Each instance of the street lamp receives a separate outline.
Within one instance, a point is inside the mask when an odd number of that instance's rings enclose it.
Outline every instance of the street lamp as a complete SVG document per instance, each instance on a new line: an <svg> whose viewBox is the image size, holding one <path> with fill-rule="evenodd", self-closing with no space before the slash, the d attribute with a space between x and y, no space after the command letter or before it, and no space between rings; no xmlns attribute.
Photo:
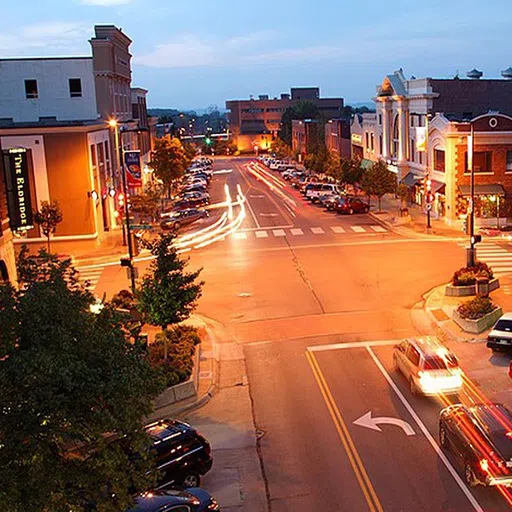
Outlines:
<svg viewBox="0 0 512 512"><path fill-rule="evenodd" d="M125 169L123 163L123 148L119 144L119 122L112 118L109 122L109 126L115 129L115 139L116 151L118 156L119 170L122 179L123 201L126 226L126 236L128 248L128 260L122 260L122 265L128 266L132 292L135 293L135 275L133 267L133 253L134 255L133 241L130 230L130 220L129 215L127 187Z"/></svg>
<svg viewBox="0 0 512 512"><path fill-rule="evenodd" d="M474 267L476 263L476 250L475 225L475 189L474 162L474 128L473 121L470 121L470 132L468 154L468 166L470 169L470 214L469 218L470 238L470 245L467 251L467 267Z"/></svg>

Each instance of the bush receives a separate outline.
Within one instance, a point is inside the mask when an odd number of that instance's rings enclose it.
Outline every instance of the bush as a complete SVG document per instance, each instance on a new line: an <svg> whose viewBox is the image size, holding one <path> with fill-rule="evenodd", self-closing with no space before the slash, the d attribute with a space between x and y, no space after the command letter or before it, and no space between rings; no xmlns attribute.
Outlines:
<svg viewBox="0 0 512 512"><path fill-rule="evenodd" d="M457 309L458 312L462 318L476 320L480 318L493 311L496 307L490 298L485 298L477 297L460 305Z"/></svg>
<svg viewBox="0 0 512 512"><path fill-rule="evenodd" d="M493 276L493 271L486 263L478 261L474 267L463 267L454 273L452 280L452 284L455 286L464 286L471 285L475 284L477 277L486 277L492 280Z"/></svg>
<svg viewBox="0 0 512 512"><path fill-rule="evenodd" d="M123 309L130 310L136 308L136 301L131 291L125 289L121 290L113 296L111 302L113 306L117 309Z"/></svg>
<svg viewBox="0 0 512 512"><path fill-rule="evenodd" d="M149 357L152 365L161 369L167 386L172 386L187 381L192 373L194 363L193 358L195 351L195 346L201 342L201 339L196 328L188 326L177 326L166 330L156 335L155 340L149 347ZM167 341L168 356L167 363L164 358L165 345Z"/></svg>

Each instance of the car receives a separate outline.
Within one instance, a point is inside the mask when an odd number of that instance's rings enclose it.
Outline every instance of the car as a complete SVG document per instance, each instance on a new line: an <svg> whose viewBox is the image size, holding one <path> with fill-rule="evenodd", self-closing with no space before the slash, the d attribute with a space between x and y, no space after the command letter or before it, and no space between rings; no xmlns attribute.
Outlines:
<svg viewBox="0 0 512 512"><path fill-rule="evenodd" d="M182 210L191 208L195 208L208 205L210 200L206 197L199 197L197 198L183 198L174 203L172 207L172 211Z"/></svg>
<svg viewBox="0 0 512 512"><path fill-rule="evenodd" d="M512 413L505 405L490 403L467 406L460 404L451 405L441 410L439 418L439 441L442 449L452 451L456 463L463 471L464 478L467 484L471 486L481 485L488 486L512 486Z"/></svg>
<svg viewBox="0 0 512 512"><path fill-rule="evenodd" d="M211 179L211 173L209 173L202 171L197 171L199 172L186 173L184 177L187 179L198 178L206 180L208 183Z"/></svg>
<svg viewBox="0 0 512 512"><path fill-rule="evenodd" d="M178 230L181 226L190 224L198 220L209 217L209 211L193 208L181 210L161 214L161 223L160 225L162 229L171 229Z"/></svg>
<svg viewBox="0 0 512 512"><path fill-rule="evenodd" d="M487 340L487 347L492 349L494 351L512 350L512 313L506 313L500 317L488 335Z"/></svg>
<svg viewBox="0 0 512 512"><path fill-rule="evenodd" d="M319 197L326 194L333 194L340 195L341 191L337 185L328 183L323 183L319 185L321 186L316 186L306 191L306 197L312 201L313 203L317 202Z"/></svg>
<svg viewBox="0 0 512 512"><path fill-rule="evenodd" d="M159 489L170 486L181 486L187 488L199 486L201 479L211 468L213 464L210 444L200 433L188 424L177 420L164 419L144 426L144 430L149 435L156 453L156 465L161 474L158 484Z"/></svg>
<svg viewBox="0 0 512 512"><path fill-rule="evenodd" d="M369 204L358 197L348 196L341 196L334 205L334 209L337 213L344 214L364 213L368 213L370 208Z"/></svg>
<svg viewBox="0 0 512 512"><path fill-rule="evenodd" d="M187 185L194 184L199 184L204 186L208 186L208 182L207 179L200 177L193 176L191 177L185 177L183 183L183 184Z"/></svg>
<svg viewBox="0 0 512 512"><path fill-rule="evenodd" d="M342 196L343 198L343 194L330 194L326 196L322 196L324 197L319 199L323 207L327 209L329 211L334 211L337 203Z"/></svg>
<svg viewBox="0 0 512 512"><path fill-rule="evenodd" d="M406 339L394 347L393 354L393 362L395 370L402 373L408 382L411 394L420 394L428 396L440 394L456 394L461 391L463 384L462 372L457 359L436 337L430 336Z"/></svg>
<svg viewBox="0 0 512 512"><path fill-rule="evenodd" d="M220 511L219 505L216 501L207 491L197 488L192 488L184 490L177 490L155 491L145 493L135 498L135 507L129 509L127 512L211 512Z"/></svg>
<svg viewBox="0 0 512 512"><path fill-rule="evenodd" d="M179 200L186 199L205 199L209 201L211 196L207 193L208 192L188 190L190 191L185 191L180 194L178 198Z"/></svg>
<svg viewBox="0 0 512 512"><path fill-rule="evenodd" d="M192 185L187 185L180 189L181 194L184 194L192 192L199 192L208 195L207 190L207 189L204 185L196 184L190 184Z"/></svg>

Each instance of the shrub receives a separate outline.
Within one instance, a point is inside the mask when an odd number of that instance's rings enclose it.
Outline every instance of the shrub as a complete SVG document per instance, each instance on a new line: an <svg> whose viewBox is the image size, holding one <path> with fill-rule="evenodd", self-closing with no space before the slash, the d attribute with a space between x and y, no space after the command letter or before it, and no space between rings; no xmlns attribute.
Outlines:
<svg viewBox="0 0 512 512"><path fill-rule="evenodd" d="M474 267L463 267L454 273L452 280L452 284L455 286L464 286L471 285L475 284L477 277L486 277L492 280L493 276L493 271L486 263L478 261Z"/></svg>
<svg viewBox="0 0 512 512"><path fill-rule="evenodd" d="M149 347L149 356L151 364L161 369L167 386L172 386L186 381L192 373L193 367L193 358L195 351L195 346L201 342L201 339L196 328L188 326L177 326L166 330L156 335L155 340ZM167 341L168 357L167 363L164 359L164 348Z"/></svg>
<svg viewBox="0 0 512 512"><path fill-rule="evenodd" d="M458 312L462 318L476 320L493 311L496 307L490 298L477 297L460 305L457 309Z"/></svg>
<svg viewBox="0 0 512 512"><path fill-rule="evenodd" d="M111 302L115 308L124 309L130 310L136 307L136 301L131 291L124 289L118 292L112 297Z"/></svg>

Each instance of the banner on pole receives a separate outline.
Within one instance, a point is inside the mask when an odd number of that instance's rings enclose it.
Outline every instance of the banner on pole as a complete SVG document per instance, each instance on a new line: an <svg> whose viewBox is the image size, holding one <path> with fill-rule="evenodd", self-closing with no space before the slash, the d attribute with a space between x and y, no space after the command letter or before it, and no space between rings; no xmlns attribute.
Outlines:
<svg viewBox="0 0 512 512"><path fill-rule="evenodd" d="M416 150L419 152L425 152L426 150L427 138L427 132L426 127L416 127Z"/></svg>
<svg viewBox="0 0 512 512"><path fill-rule="evenodd" d="M142 179L140 159L140 151L124 151L124 160L127 182L127 186L131 188L136 188L142 186Z"/></svg>

